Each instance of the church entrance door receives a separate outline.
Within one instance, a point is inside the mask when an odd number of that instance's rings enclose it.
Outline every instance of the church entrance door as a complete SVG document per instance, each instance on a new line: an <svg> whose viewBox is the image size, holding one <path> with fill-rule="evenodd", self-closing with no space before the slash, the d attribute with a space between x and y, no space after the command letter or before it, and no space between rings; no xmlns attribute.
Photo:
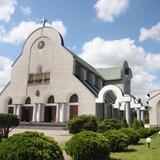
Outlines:
<svg viewBox="0 0 160 160"><path fill-rule="evenodd" d="M14 110L14 107L8 107L8 113L13 114Z"/></svg>
<svg viewBox="0 0 160 160"><path fill-rule="evenodd" d="M78 116L78 105L70 105L70 118L71 120L74 116Z"/></svg>
<svg viewBox="0 0 160 160"><path fill-rule="evenodd" d="M24 122L28 122L32 121L33 111L33 107L22 107L21 114L21 121Z"/></svg>
<svg viewBox="0 0 160 160"><path fill-rule="evenodd" d="M45 106L44 117L44 121L47 122L55 122L56 120L56 106Z"/></svg>

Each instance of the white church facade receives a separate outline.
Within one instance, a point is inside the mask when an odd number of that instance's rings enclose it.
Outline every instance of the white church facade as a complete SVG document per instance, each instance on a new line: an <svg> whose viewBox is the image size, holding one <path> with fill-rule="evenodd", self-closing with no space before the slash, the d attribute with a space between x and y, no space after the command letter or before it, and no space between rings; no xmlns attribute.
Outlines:
<svg viewBox="0 0 160 160"><path fill-rule="evenodd" d="M126 60L120 67L110 68L96 69L87 63L64 46L63 37L53 28L44 26L32 32L25 42L23 47L22 52L12 66L10 82L5 87L0 94L0 113L10 113L17 114L19 117L21 122L64 122L77 115L88 114L96 115L99 119L110 118L116 118L120 119L124 116L129 124L134 112L137 112L137 118L143 119L143 116L140 103L131 95L131 86L132 72Z"/></svg>

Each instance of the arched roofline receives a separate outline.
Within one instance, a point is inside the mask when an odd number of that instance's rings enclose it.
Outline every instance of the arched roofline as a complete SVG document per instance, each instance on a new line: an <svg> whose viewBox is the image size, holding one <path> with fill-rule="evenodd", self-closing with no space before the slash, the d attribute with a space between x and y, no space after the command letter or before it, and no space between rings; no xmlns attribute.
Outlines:
<svg viewBox="0 0 160 160"><path fill-rule="evenodd" d="M21 53L13 63L11 66L13 67L16 62L21 56L23 53L24 48L28 40L33 34L39 30L44 28L48 28L53 30L59 34L61 42L61 45L64 46L64 41L62 35L59 33L61 32L59 32L55 29L53 27L47 26L45 27L40 27L35 30L28 36L23 44L22 51Z"/></svg>

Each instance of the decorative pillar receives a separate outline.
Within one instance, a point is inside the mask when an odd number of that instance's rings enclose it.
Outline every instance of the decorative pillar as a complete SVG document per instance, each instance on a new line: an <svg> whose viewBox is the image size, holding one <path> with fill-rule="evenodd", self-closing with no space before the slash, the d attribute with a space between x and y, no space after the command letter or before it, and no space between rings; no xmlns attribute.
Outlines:
<svg viewBox="0 0 160 160"><path fill-rule="evenodd" d="M109 111L107 103L104 103L104 119L109 119L109 114L108 116L109 112Z"/></svg>
<svg viewBox="0 0 160 160"><path fill-rule="evenodd" d="M137 120L140 120L141 118L140 112L140 108L137 108Z"/></svg>
<svg viewBox="0 0 160 160"><path fill-rule="evenodd" d="M130 102L126 102L125 109L125 117L128 124L130 123Z"/></svg>
<svg viewBox="0 0 160 160"><path fill-rule="evenodd" d="M44 110L45 112L44 108L45 108L44 104L41 104L41 119L40 117L41 122L44 122Z"/></svg>
<svg viewBox="0 0 160 160"><path fill-rule="evenodd" d="M33 105L33 111L32 122L36 122L36 116L37 108L37 104Z"/></svg>
<svg viewBox="0 0 160 160"><path fill-rule="evenodd" d="M37 111L36 118L36 122L40 122L41 120L41 104L39 104L41 103L37 104Z"/></svg>
<svg viewBox="0 0 160 160"><path fill-rule="evenodd" d="M141 120L144 121L144 110L141 110Z"/></svg>
<svg viewBox="0 0 160 160"><path fill-rule="evenodd" d="M17 115L16 114L17 110L17 105L14 105L14 109L13 114Z"/></svg>

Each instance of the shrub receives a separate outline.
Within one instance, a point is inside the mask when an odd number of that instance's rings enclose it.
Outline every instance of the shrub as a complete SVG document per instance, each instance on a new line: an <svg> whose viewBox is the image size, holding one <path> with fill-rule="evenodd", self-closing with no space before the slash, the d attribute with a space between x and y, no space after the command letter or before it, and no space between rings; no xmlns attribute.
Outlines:
<svg viewBox="0 0 160 160"><path fill-rule="evenodd" d="M109 140L110 148L111 146L111 151L121 151L128 147L128 141L129 143L128 136L123 133L119 132L121 131L115 130L109 130L103 133L103 135Z"/></svg>
<svg viewBox="0 0 160 160"><path fill-rule="evenodd" d="M74 160L109 160L110 148L108 141L102 134L91 131L84 131L77 134L76 134L66 143L65 150L72 158Z"/></svg>
<svg viewBox="0 0 160 160"><path fill-rule="evenodd" d="M2 114L1 112L0 117L0 127L1 131L0 129L3 138L8 138L8 136L10 129L15 127L19 125L19 119L17 115L9 114Z"/></svg>
<svg viewBox="0 0 160 160"><path fill-rule="evenodd" d="M159 129L155 128L141 128L137 130L138 134L139 134L140 138L146 138L150 136L151 136L159 131Z"/></svg>
<svg viewBox="0 0 160 160"><path fill-rule="evenodd" d="M106 119L104 120L99 122L99 124L98 128L99 132L104 132L110 129L120 129L122 124L121 125L121 121L120 120L110 119Z"/></svg>
<svg viewBox="0 0 160 160"><path fill-rule="evenodd" d="M77 133L84 130L97 131L98 127L98 125L96 117L92 115L83 115L75 117L67 122L67 126L69 130L69 132L75 134L73 133Z"/></svg>
<svg viewBox="0 0 160 160"><path fill-rule="evenodd" d="M132 145L138 144L138 143L140 139L139 134L132 128L121 128L119 131L127 135L129 139L127 140L129 140L129 144L134 144Z"/></svg>
<svg viewBox="0 0 160 160"><path fill-rule="evenodd" d="M6 140L2 141L0 144L0 159L3 160L46 160L64 160L63 155L61 150L57 144L53 139L53 138L45 136L44 135L43 133L35 132L25 132L23 133L17 134L10 137Z"/></svg>
<svg viewBox="0 0 160 160"><path fill-rule="evenodd" d="M121 120L121 127L124 128L128 128L128 125L126 119L125 118Z"/></svg>
<svg viewBox="0 0 160 160"><path fill-rule="evenodd" d="M0 143L2 140L2 134L0 132Z"/></svg>
<svg viewBox="0 0 160 160"><path fill-rule="evenodd" d="M136 130L136 129L143 128L144 128L144 124L143 121L139 120L137 120L136 117L133 121L133 123L131 125L132 128Z"/></svg>

